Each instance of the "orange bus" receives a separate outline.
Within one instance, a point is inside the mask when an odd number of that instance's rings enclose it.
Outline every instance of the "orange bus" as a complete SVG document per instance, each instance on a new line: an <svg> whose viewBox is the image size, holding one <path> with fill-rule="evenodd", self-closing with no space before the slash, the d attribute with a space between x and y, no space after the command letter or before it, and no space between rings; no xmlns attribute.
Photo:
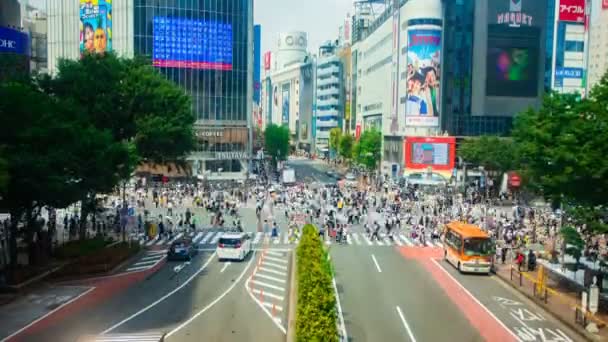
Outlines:
<svg viewBox="0 0 608 342"><path fill-rule="evenodd" d="M462 273L468 272L471 273L483 273L488 274L492 267L495 250L495 244L488 234L477 226L455 221L446 225L444 239L443 243L444 247L444 259L453 265Z"/></svg>

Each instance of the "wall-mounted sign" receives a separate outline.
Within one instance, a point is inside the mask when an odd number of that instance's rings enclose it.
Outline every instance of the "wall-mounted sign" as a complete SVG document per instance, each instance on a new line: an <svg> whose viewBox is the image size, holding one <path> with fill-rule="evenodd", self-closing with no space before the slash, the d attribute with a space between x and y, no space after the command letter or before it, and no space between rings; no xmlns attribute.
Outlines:
<svg viewBox="0 0 608 342"><path fill-rule="evenodd" d="M582 23L585 21L585 0L560 0L559 7L559 21L577 22Z"/></svg>
<svg viewBox="0 0 608 342"><path fill-rule="evenodd" d="M0 52L5 53L12 53L25 55L29 55L29 42L28 35L22 32L10 28L0 27Z"/></svg>
<svg viewBox="0 0 608 342"><path fill-rule="evenodd" d="M223 137L223 131L198 131L195 133L197 137Z"/></svg>
<svg viewBox="0 0 608 342"><path fill-rule="evenodd" d="M215 152L215 159L222 160L239 160L248 159L250 158L248 153L243 151L231 151L229 152Z"/></svg>

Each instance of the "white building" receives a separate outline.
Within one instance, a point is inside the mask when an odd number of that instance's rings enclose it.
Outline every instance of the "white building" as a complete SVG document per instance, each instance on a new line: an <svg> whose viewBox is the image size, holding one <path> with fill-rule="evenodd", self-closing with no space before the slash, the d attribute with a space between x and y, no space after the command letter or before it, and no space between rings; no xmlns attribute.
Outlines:
<svg viewBox="0 0 608 342"><path fill-rule="evenodd" d="M262 114L264 125L273 124L288 126L292 137L291 142L294 148L300 149L308 152L312 151L313 140L312 123L312 113L314 90L314 63L307 50L307 35L303 32L295 31L281 34L277 43L277 50L272 54L273 60L271 66L262 82Z"/></svg>
<svg viewBox="0 0 608 342"><path fill-rule="evenodd" d="M318 154L326 154L329 150L329 132L334 128L342 128L344 104L343 68L340 59L336 53L337 46L331 42L327 42L319 48L319 55L317 61L317 68L316 83L315 142L316 150Z"/></svg>
<svg viewBox="0 0 608 342"><path fill-rule="evenodd" d="M608 70L608 5L602 5L602 1L598 1L597 6L592 9L594 10L590 28L590 42L589 65L588 88L590 91L593 86L599 82L601 78Z"/></svg>
<svg viewBox="0 0 608 342"><path fill-rule="evenodd" d="M375 128L382 131L383 139L383 171L387 173L399 174L403 165L403 142L405 136L430 136L438 134L440 130L439 111L440 105L439 90L434 94L433 103L428 103L422 111L408 91L408 83L416 83L411 79L418 79L407 73L413 69L439 71L441 60L442 28L443 9L441 0L412 0L394 2L400 7L396 10L390 5L364 32L360 40L354 40L353 47L352 75L354 82L352 97L356 99L355 115L357 122L356 130L357 134L368 129ZM423 52L434 51L433 56L424 56L412 49L408 49L408 39L410 35L416 38L423 37L422 43L427 47ZM408 106L409 101L414 104Z"/></svg>

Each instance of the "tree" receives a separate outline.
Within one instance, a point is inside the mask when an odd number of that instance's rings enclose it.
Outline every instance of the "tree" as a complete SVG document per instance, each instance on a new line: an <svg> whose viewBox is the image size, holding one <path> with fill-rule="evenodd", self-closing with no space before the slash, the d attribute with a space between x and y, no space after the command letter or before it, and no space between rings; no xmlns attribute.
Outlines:
<svg viewBox="0 0 608 342"><path fill-rule="evenodd" d="M371 171L376 169L381 158L382 135L379 131L374 129L364 131L354 149L354 153L355 161L366 168Z"/></svg>
<svg viewBox="0 0 608 342"><path fill-rule="evenodd" d="M338 153L339 152L341 136L342 136L342 131L340 128L336 127L337 128L333 128L330 130L329 139L329 146L334 155Z"/></svg>
<svg viewBox="0 0 608 342"><path fill-rule="evenodd" d="M3 155L6 161L9 178L3 196L3 200L11 215L11 221L9 229L9 247L10 263L12 267L16 267L17 249L17 235L22 234L29 248L31 264L39 261L36 251L40 245L41 226L37 223L40 211L44 206L65 207L79 198L82 194L77 170L73 168L77 163L75 153L80 147L83 132L87 132L87 126L73 107L55 98L50 97L43 93L32 84L24 83L10 82L0 85L0 98L6 100L0 102L0 146L4 146ZM88 151L88 158L96 158L94 151ZM22 232L19 227L20 221L24 223Z"/></svg>
<svg viewBox="0 0 608 342"><path fill-rule="evenodd" d="M515 170L519 168L518 159L517 147L511 138L503 138L495 136L482 136L477 138L468 138L464 140L459 149L460 156L466 161L475 165L484 167L485 170L492 171L499 177L506 172Z"/></svg>
<svg viewBox="0 0 608 342"><path fill-rule="evenodd" d="M289 129L286 125L279 126L275 124L271 124L266 127L264 134L265 149L268 155L272 157L274 165L278 161L283 161L287 159L289 151L289 147L290 135Z"/></svg>
<svg viewBox="0 0 608 342"><path fill-rule="evenodd" d="M349 134L346 134L341 136L338 150L340 155L343 159L348 160L352 159L353 151L354 140L353 136Z"/></svg>
<svg viewBox="0 0 608 342"><path fill-rule="evenodd" d="M8 163L6 159L1 150L0 151L0 199L2 198L2 194L6 191L6 187L8 183L9 179L8 168Z"/></svg>
<svg viewBox="0 0 608 342"><path fill-rule="evenodd" d="M575 270L577 270L584 246L584 242L577 230L572 227L563 227L560 231L561 236L562 236L565 249L564 248L565 254L572 256L575 260Z"/></svg>

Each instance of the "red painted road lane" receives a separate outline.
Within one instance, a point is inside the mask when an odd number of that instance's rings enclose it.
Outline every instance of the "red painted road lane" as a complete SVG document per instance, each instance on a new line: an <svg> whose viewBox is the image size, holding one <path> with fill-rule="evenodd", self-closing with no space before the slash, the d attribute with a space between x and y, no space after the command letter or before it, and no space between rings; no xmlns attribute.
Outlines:
<svg viewBox="0 0 608 342"><path fill-rule="evenodd" d="M434 264L433 259L439 259L442 255L442 250L438 248L401 247L397 248L404 258L415 259L420 262L439 285L450 299L461 311L467 319L486 341L492 341L511 342L517 341L516 337L494 317L489 313L465 291L460 286L460 285L435 263Z"/></svg>
<svg viewBox="0 0 608 342"><path fill-rule="evenodd" d="M7 342L15 342L27 339L28 336L44 330L64 320L80 314L86 313L85 309L93 307L121 292L133 285L143 280L163 267L166 261L162 260L155 267L142 271L125 273L112 276L95 278L77 284L95 287L95 289L74 301L66 305L27 328L11 338L7 339Z"/></svg>

